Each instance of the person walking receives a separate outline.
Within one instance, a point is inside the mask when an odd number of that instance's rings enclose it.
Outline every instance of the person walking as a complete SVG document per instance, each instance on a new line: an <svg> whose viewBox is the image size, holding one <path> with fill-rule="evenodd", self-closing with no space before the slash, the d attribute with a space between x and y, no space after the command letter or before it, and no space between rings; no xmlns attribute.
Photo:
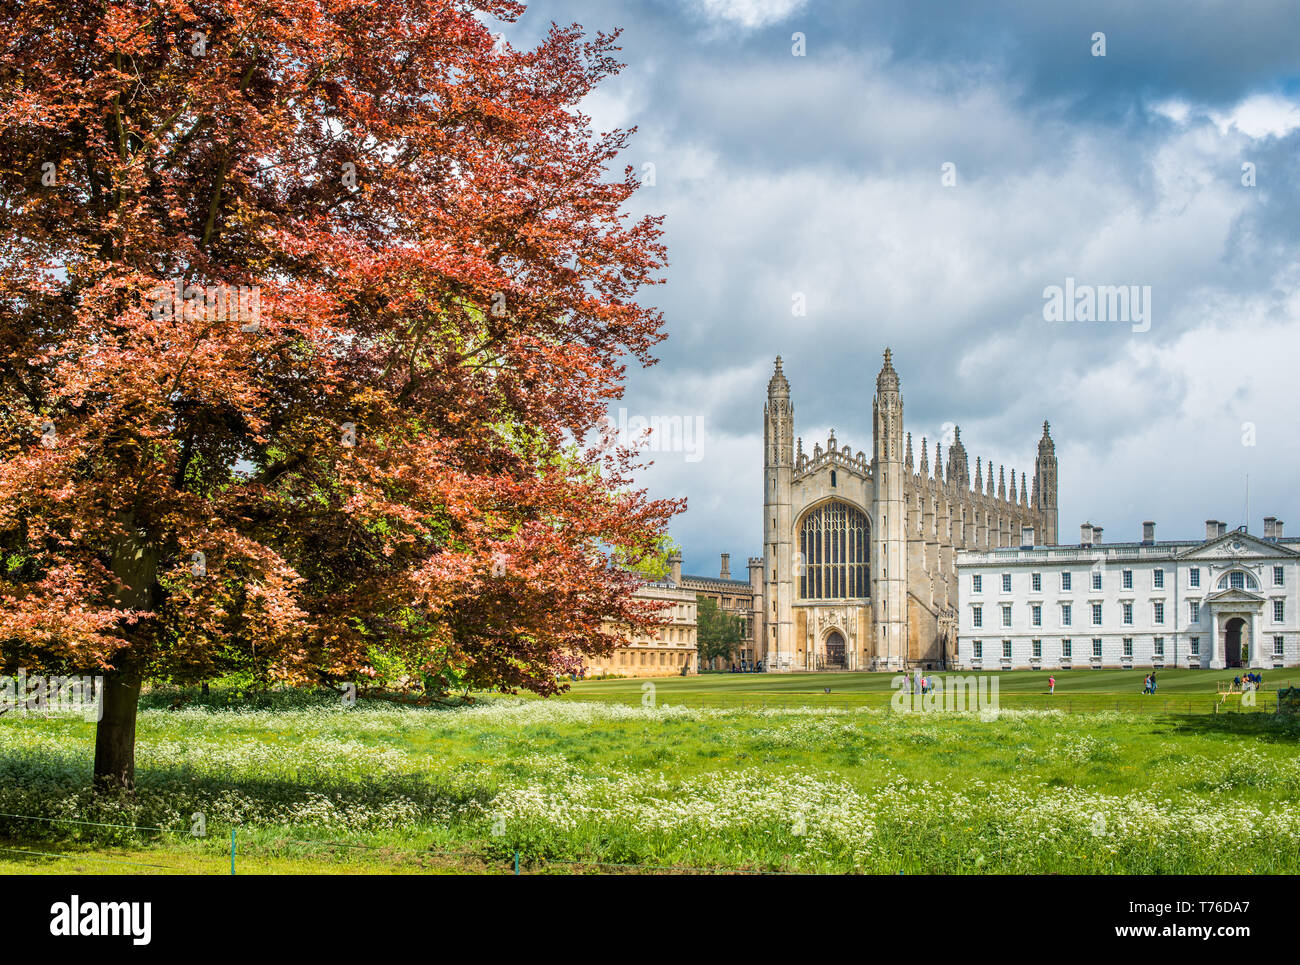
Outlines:
<svg viewBox="0 0 1300 965"><path fill-rule="evenodd" d="M1049 694L1054 694L1055 680L1054 675L1049 675Z"/></svg>

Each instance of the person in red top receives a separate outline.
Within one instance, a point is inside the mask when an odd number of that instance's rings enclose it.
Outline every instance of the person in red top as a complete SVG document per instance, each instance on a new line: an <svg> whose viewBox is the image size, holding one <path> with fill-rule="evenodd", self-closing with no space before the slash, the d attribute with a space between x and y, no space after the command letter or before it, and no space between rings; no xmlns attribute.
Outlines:
<svg viewBox="0 0 1300 965"><path fill-rule="evenodd" d="M1049 675L1049 693L1054 694L1055 680L1054 675Z"/></svg>

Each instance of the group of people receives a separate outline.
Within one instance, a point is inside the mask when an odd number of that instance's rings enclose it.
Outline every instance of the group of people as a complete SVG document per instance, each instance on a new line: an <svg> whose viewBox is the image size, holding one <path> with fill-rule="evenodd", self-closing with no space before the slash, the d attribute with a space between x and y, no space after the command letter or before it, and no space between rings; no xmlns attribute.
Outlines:
<svg viewBox="0 0 1300 965"><path fill-rule="evenodd" d="M1244 692L1246 689L1259 690L1263 682L1262 675L1255 671L1251 671L1242 676L1234 677L1233 688Z"/></svg>
<svg viewBox="0 0 1300 965"><path fill-rule="evenodd" d="M1155 671L1150 672L1152 673L1147 674L1144 680L1143 694L1154 694L1157 688L1157 684Z"/></svg>
<svg viewBox="0 0 1300 965"><path fill-rule="evenodd" d="M935 682L934 678L918 674L914 675L903 674L903 693L910 693L915 692L921 694L928 694L935 690Z"/></svg>

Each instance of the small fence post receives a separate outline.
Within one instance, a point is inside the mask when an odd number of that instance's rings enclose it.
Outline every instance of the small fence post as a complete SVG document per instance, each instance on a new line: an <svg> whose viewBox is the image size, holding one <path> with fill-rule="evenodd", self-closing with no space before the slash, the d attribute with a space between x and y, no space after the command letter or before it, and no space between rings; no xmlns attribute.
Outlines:
<svg viewBox="0 0 1300 965"><path fill-rule="evenodd" d="M514 853L514 871L515 875L520 875L520 853L517 849Z"/></svg>
<svg viewBox="0 0 1300 965"><path fill-rule="evenodd" d="M236 828L232 826L231 831L230 862L230 874L235 876L236 872L235 858L236 854Z"/></svg>

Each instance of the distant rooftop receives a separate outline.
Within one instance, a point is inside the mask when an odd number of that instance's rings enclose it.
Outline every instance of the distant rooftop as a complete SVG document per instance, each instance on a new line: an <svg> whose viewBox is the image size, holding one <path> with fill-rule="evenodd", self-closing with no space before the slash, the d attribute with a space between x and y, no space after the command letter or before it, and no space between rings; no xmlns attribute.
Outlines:
<svg viewBox="0 0 1300 965"><path fill-rule="evenodd" d="M1223 538L1217 536L1212 539L1161 540L1148 542L1140 541L1116 541L1068 544L1037 544L1030 546L995 547L986 549L962 550L960 552L996 554L1007 554L1016 553L1026 550L1131 550L1164 548L1172 550L1194 547ZM1256 536L1246 533L1263 543L1274 543L1294 548L1300 543L1300 536L1285 536L1280 538ZM1223 535L1231 535L1233 530Z"/></svg>
<svg viewBox="0 0 1300 965"><path fill-rule="evenodd" d="M689 580L702 584L714 584L734 588L742 588L746 590L750 590L751 586L748 580L723 579L717 576L703 576L683 574L682 579L683 584L687 584Z"/></svg>

